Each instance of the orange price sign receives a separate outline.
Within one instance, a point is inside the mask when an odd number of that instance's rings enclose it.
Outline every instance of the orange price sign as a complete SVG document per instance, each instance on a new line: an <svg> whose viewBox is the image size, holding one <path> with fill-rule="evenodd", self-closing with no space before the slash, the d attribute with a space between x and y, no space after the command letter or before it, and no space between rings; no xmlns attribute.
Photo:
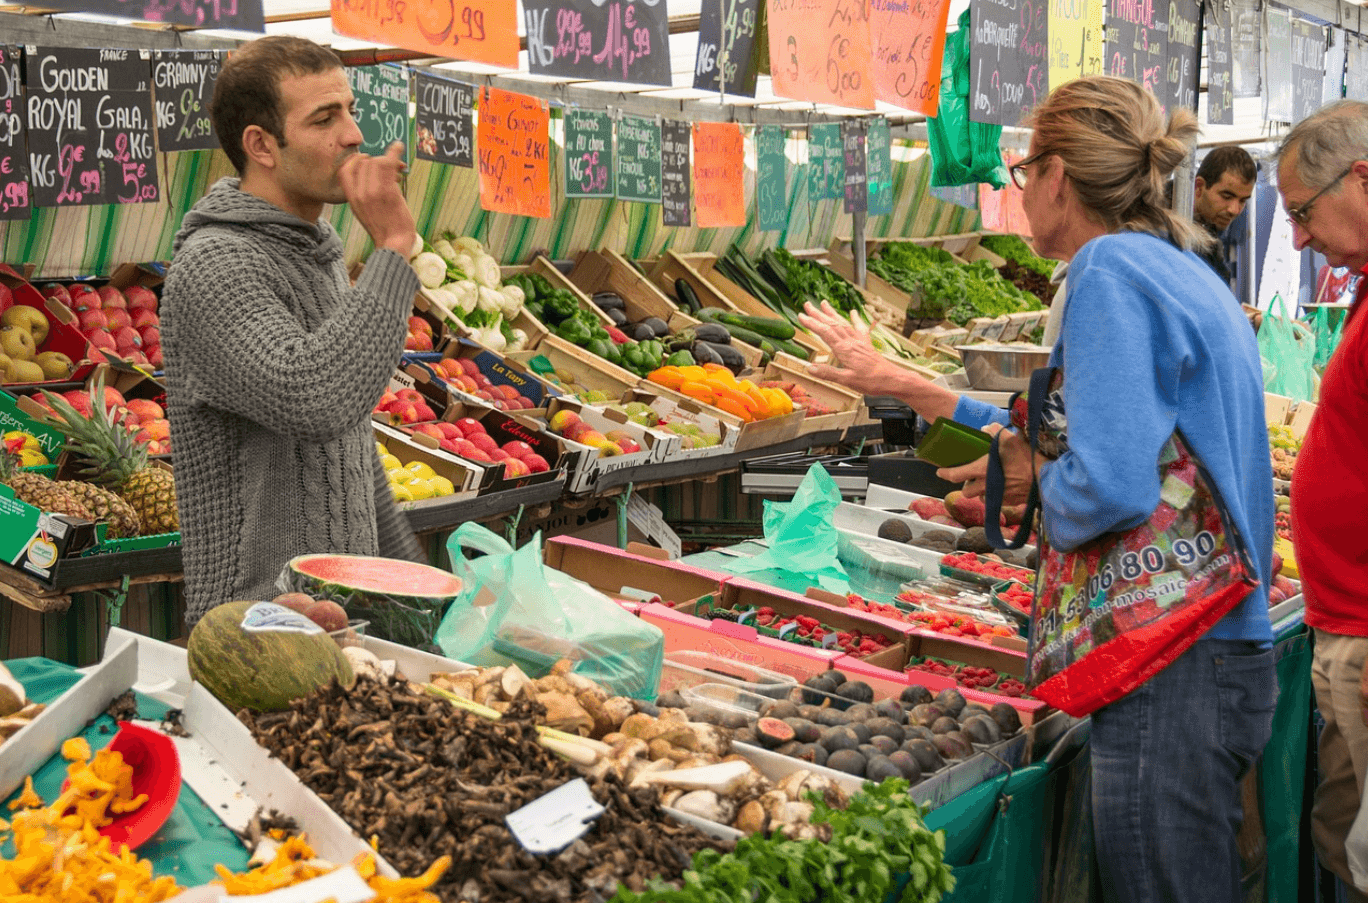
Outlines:
<svg viewBox="0 0 1368 903"><path fill-rule="evenodd" d="M863 109L875 109L875 87L872 72L873 45L869 17L869 0L766 0L773 90L776 95L793 99Z"/></svg>
<svg viewBox="0 0 1368 903"><path fill-rule="evenodd" d="M551 216L549 172L549 110L546 102L533 97L491 88L482 88L478 113L477 142L481 206L488 211L544 218Z"/></svg>
<svg viewBox="0 0 1368 903"><path fill-rule="evenodd" d="M978 185L980 210L983 227L988 230L1030 236L1031 228L1024 212L1022 201L1023 192L1009 179L1006 187L997 191L985 182ZM1021 160L1020 155L1004 154L1005 165L1010 166Z"/></svg>
<svg viewBox="0 0 1368 903"><path fill-rule="evenodd" d="M331 21L336 33L385 45L429 53L434 56L480 62L510 68L517 68L519 48L516 0L331 0Z"/></svg>
<svg viewBox="0 0 1368 903"><path fill-rule="evenodd" d="M746 208L744 192L744 142L740 126L733 123L694 123L693 128L693 173L697 226L704 228L742 226L746 223Z"/></svg>
<svg viewBox="0 0 1368 903"><path fill-rule="evenodd" d="M950 0L870 0L870 31L874 41L873 75L876 99L933 117L938 112L942 59Z"/></svg>

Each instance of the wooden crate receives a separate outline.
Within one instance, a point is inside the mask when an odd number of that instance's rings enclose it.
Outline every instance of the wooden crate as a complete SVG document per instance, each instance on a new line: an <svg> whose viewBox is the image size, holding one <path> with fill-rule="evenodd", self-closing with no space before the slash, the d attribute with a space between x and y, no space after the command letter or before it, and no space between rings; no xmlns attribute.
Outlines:
<svg viewBox="0 0 1368 903"><path fill-rule="evenodd" d="M863 396L848 388L808 375L805 369L795 368L783 362L772 361L765 369L762 379L796 383L813 398L836 412L831 414L805 417L799 429L799 435L806 435L835 430L843 431L853 424L863 405Z"/></svg>

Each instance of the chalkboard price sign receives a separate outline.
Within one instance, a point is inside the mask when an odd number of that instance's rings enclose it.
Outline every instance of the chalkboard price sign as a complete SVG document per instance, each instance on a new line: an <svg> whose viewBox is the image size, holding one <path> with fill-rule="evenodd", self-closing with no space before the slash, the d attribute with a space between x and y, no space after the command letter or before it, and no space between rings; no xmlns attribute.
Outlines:
<svg viewBox="0 0 1368 903"><path fill-rule="evenodd" d="M1167 100L1167 77L1169 0L1109 0L1105 29L1105 61L1107 74L1135 81L1153 93L1163 105Z"/></svg>
<svg viewBox="0 0 1368 903"><path fill-rule="evenodd" d="M202 28L219 28L261 33L265 26L262 0L135 0L45 0L45 7L75 12L88 12L153 22Z"/></svg>
<svg viewBox="0 0 1368 903"><path fill-rule="evenodd" d="M613 187L610 181L613 171L613 126L611 118L605 113L573 109L565 112L565 189L567 197L590 198L607 198L613 196Z"/></svg>
<svg viewBox="0 0 1368 903"><path fill-rule="evenodd" d="M691 136L690 126L688 122L665 120L661 128L662 196L662 215L663 225L673 227L687 227L691 225L691 163L690 158Z"/></svg>
<svg viewBox="0 0 1368 903"><path fill-rule="evenodd" d="M841 126L835 123L813 124L809 130L809 200L814 201L838 199L844 197L844 160L841 138Z"/></svg>
<svg viewBox="0 0 1368 903"><path fill-rule="evenodd" d="M758 71L754 51L760 0L704 0L702 5L693 88L712 91L724 90L728 93L754 97Z"/></svg>
<svg viewBox="0 0 1368 903"><path fill-rule="evenodd" d="M846 121L841 124L841 137L844 166L843 193L845 213L864 212L868 206L868 197L866 181L865 138L864 129L859 121Z"/></svg>
<svg viewBox="0 0 1368 903"><path fill-rule="evenodd" d="M220 143L213 131L210 110L215 83L226 53L222 51L193 51L157 50L153 52L152 78L155 95L155 115L158 147L163 152L218 148Z"/></svg>
<svg viewBox="0 0 1368 903"><path fill-rule="evenodd" d="M868 211L870 215L885 215L892 212L892 181L891 134L888 121L881 116L869 121L866 136L866 178L868 189Z"/></svg>
<svg viewBox="0 0 1368 903"><path fill-rule="evenodd" d="M153 121L149 63L137 50L77 48L30 48L25 56L26 82L28 86L28 124L29 166L34 206L70 206L157 201L159 190L153 138Z"/></svg>
<svg viewBox="0 0 1368 903"><path fill-rule="evenodd" d="M972 23L970 61L970 117L973 121L1017 127L1024 115L1045 98L1049 91L1048 8L1047 0L981 0L972 4Z"/></svg>
<svg viewBox="0 0 1368 903"><path fill-rule="evenodd" d="M28 219L30 215L30 206L27 162L25 158L25 127L22 109L22 87L20 69L20 52L17 46L0 44L0 220Z"/></svg>
<svg viewBox="0 0 1368 903"><path fill-rule="evenodd" d="M1231 46L1233 91L1236 98L1261 97L1261 56L1263 23L1261 0L1231 0Z"/></svg>
<svg viewBox="0 0 1368 903"><path fill-rule="evenodd" d="M472 109L474 105L474 90L473 86L418 72L415 80L416 102L416 158L467 168L474 167L474 133L472 123Z"/></svg>
<svg viewBox="0 0 1368 903"><path fill-rule="evenodd" d="M1168 60L1166 76L1168 107L1170 111L1182 108L1197 111L1197 82L1200 63L1200 44L1198 38L1198 30L1201 24L1201 0L1170 0L1167 31L1168 37Z"/></svg>
<svg viewBox="0 0 1368 903"><path fill-rule="evenodd" d="M1293 17L1291 34L1293 61L1292 77L1293 81L1294 121L1300 121L1320 107L1323 101L1325 71L1326 29L1304 19Z"/></svg>
<svg viewBox="0 0 1368 903"><path fill-rule="evenodd" d="M408 134L409 73L399 65L348 66L346 70L358 108L357 121L364 137L360 152L374 156L384 154L394 141L404 142L406 158L410 153Z"/></svg>
<svg viewBox="0 0 1368 903"><path fill-rule="evenodd" d="M758 222L760 231L780 231L786 227L787 195L787 158L785 152L787 132L783 126L759 126L756 131L755 139L757 159L756 196Z"/></svg>
<svg viewBox="0 0 1368 903"><path fill-rule="evenodd" d="M1345 96L1355 98L1368 97L1368 39L1352 34L1346 36Z"/></svg>
<svg viewBox="0 0 1368 903"><path fill-rule="evenodd" d="M617 124L616 175L616 194L619 199L649 203L661 203L661 126L656 120L624 115Z"/></svg>
<svg viewBox="0 0 1368 903"><path fill-rule="evenodd" d="M1264 9L1265 23L1263 42L1266 62L1265 67L1266 89L1263 93L1265 119L1292 123L1295 113L1295 101L1293 87L1292 31L1289 11L1268 6Z"/></svg>
<svg viewBox="0 0 1368 903"><path fill-rule="evenodd" d="M667 6L665 0L529 0L523 4L530 71L537 74L671 86Z"/></svg>
<svg viewBox="0 0 1368 903"><path fill-rule="evenodd" d="M1231 0L1205 0L1205 36L1208 58L1208 122L1215 124L1234 124L1233 110L1234 88L1233 81Z"/></svg>

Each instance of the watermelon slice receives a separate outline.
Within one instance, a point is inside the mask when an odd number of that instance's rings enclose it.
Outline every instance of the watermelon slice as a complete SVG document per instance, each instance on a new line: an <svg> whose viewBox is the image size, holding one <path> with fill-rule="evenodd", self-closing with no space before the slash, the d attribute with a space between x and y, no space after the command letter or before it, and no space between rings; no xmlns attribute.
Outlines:
<svg viewBox="0 0 1368 903"><path fill-rule="evenodd" d="M403 560L344 554L307 554L290 559L282 579L285 591L299 591L314 597L331 599L342 605L350 618L369 621L368 633L377 637L417 648L434 650L433 639L444 612L461 591L462 581L452 574L434 567Z"/></svg>

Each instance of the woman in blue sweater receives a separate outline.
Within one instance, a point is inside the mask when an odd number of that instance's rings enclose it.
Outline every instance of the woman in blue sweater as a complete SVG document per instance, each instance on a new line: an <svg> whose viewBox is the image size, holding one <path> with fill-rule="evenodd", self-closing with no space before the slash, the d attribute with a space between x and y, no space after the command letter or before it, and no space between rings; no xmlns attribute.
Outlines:
<svg viewBox="0 0 1368 903"><path fill-rule="evenodd" d="M1274 507L1260 361L1253 333L1227 288L1196 253L1210 237L1164 207L1164 182L1185 157L1198 128L1191 112L1180 109L1167 124L1154 97L1131 81L1100 76L1078 79L1054 91L1033 114L1030 154L1012 169L1039 255L1069 262L1067 308L1050 364L1063 369L1068 448L1057 460L1035 457L1022 437L1007 431L1000 442L1009 503L1024 500L1033 478L1039 481L1044 529L1054 547L1065 552L1103 535L1145 524L1160 502L1157 456L1176 428L1208 471L1235 529L1244 537L1261 584L1173 663L1124 697L1092 714L1093 827L1104 893L1108 901L1239 901L1241 867L1235 839L1241 816L1239 785L1270 737L1276 687L1266 589L1271 580ZM996 432L1008 423L1006 412L904 376L892 377L859 350L860 337L846 327L834 328L829 313L809 310L809 321L831 340L845 367L826 376L862 371L861 377L892 381L924 417L943 415ZM982 494L987 459L940 473L972 495Z"/></svg>

